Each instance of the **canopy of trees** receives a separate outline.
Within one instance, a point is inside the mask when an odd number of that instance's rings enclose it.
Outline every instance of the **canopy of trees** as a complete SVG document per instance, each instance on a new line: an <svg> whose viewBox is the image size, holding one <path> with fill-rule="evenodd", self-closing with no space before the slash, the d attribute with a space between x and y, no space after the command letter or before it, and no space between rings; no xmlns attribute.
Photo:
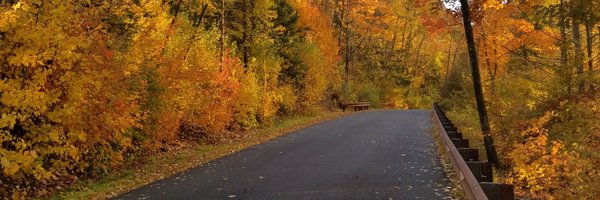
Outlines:
<svg viewBox="0 0 600 200"><path fill-rule="evenodd" d="M339 101L370 101L375 107L398 108L429 108L434 101L440 101L467 130L477 130L477 121L461 17L455 2L430 0L96 0L0 0L0 196L17 198L48 195L58 186L68 186L79 180L100 177L135 159L163 151L182 142L220 143L242 137L246 130L274 123L283 115L308 115L333 110ZM484 0L472 2L473 25L490 119L503 169L499 180L515 184L519 196L545 199L573 197L584 199L600 196L600 104L597 97L600 43L600 0L532 0L516 1Z"/></svg>

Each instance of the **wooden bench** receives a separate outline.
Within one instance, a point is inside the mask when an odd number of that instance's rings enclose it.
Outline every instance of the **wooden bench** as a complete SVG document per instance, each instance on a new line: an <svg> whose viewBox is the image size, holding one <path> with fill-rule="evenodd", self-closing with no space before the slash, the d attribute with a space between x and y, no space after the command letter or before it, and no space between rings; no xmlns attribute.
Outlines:
<svg viewBox="0 0 600 200"><path fill-rule="evenodd" d="M357 111L368 110L370 105L370 102L350 102L346 103L340 103L339 105L341 109L345 112L346 108L354 108L354 111Z"/></svg>

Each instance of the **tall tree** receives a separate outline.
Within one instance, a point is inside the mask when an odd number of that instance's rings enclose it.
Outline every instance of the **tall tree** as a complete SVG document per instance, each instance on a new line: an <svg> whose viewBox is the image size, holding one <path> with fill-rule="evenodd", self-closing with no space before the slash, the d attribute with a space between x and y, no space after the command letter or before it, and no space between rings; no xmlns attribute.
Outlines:
<svg viewBox="0 0 600 200"><path fill-rule="evenodd" d="M485 104L481 82L481 78L478 65L479 63L478 61L476 48L473 33L472 24L469 7L468 0L461 0L461 9L463 17L463 24L465 31L471 65L471 68L474 88L477 105L482 132L483 134L487 157L489 161L497 166L500 164L498 158L491 134L491 132L487 114L487 110Z"/></svg>

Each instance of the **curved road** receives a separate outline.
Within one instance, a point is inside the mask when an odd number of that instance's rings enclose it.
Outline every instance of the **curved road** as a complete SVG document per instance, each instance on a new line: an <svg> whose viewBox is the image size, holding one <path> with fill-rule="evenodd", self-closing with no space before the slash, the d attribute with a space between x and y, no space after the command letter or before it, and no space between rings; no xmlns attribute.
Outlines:
<svg viewBox="0 0 600 200"><path fill-rule="evenodd" d="M303 129L250 148L142 187L113 199L305 199L309 200L322 199L450 199L449 188L450 183L443 171L436 155L437 151L431 133L430 111L409 110L411 111L375 111L358 113Z"/></svg>

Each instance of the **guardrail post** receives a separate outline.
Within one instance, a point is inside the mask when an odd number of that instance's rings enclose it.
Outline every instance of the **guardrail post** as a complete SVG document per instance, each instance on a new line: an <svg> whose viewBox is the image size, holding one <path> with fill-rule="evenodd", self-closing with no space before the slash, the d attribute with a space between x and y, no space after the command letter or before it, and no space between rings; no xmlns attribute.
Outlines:
<svg viewBox="0 0 600 200"><path fill-rule="evenodd" d="M451 140L456 147L459 148L469 148L469 141L468 139L456 138L452 138L451 136Z"/></svg>
<svg viewBox="0 0 600 200"><path fill-rule="evenodd" d="M452 131L448 131L450 132L447 132L447 135L451 138L461 138L463 137L461 132Z"/></svg>
<svg viewBox="0 0 600 200"><path fill-rule="evenodd" d="M479 161L479 156L478 149L468 148L457 148L460 154L465 161Z"/></svg>
<svg viewBox="0 0 600 200"><path fill-rule="evenodd" d="M486 162L476 162L468 161L467 164L470 169L473 173L476 179L480 182L493 182L493 175L492 166L490 163Z"/></svg>
<svg viewBox="0 0 600 200"><path fill-rule="evenodd" d="M513 185L507 184L503 184L487 182L481 182L480 185L488 198L488 199L493 200L513 200L514 198L514 189Z"/></svg>

